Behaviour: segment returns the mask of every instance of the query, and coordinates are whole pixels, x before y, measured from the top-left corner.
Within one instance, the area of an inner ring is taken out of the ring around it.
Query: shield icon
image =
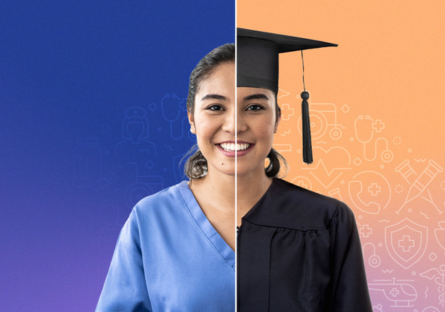
[[[420,260],[426,251],[428,240],[428,228],[412,221],[408,218],[406,218],[401,221],[385,228],[385,243],[389,254],[394,261],[405,269],[407,269],[412,266]]]

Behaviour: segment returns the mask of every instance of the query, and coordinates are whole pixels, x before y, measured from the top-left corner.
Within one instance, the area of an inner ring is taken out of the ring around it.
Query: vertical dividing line
[[[238,261],[237,254],[238,237],[237,230],[237,154],[235,151],[235,190],[234,188],[235,194],[235,235],[236,239],[235,244],[235,295],[234,293],[235,301],[235,312],[237,311],[237,272],[238,268],[237,259]],[[235,100],[234,98],[235,104],[235,147],[237,144],[237,105],[238,107],[237,98],[237,69],[238,71],[237,64],[237,0],[235,0],[235,31],[234,29],[235,35],[235,84],[234,89],[235,87]]]

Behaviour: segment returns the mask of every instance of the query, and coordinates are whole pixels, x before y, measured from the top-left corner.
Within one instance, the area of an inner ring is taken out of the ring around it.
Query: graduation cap
[[[264,32],[240,28],[237,28],[237,87],[245,87],[264,88],[273,91],[277,96],[278,90],[279,64],[279,54],[282,53],[325,47],[338,46],[336,44],[296,37]],[[309,164],[313,162],[312,153],[310,128],[309,111],[308,105],[309,93],[305,90],[304,81],[304,61],[303,63],[303,82],[304,90],[301,95],[302,99],[303,139],[303,158],[304,162]],[[303,58],[303,51],[301,53]]]

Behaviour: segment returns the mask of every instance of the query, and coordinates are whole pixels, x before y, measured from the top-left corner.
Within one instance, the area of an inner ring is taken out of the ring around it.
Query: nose
[[[236,118],[234,113],[230,113],[232,114],[227,114],[225,121],[222,128],[223,130],[228,132],[233,135],[235,135],[241,132],[246,131],[247,127],[247,125],[242,115],[238,114],[237,114]],[[236,130],[235,128],[236,125]]]

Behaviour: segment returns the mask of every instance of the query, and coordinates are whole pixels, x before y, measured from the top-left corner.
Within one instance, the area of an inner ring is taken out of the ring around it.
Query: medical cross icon
[[[368,192],[370,192],[372,196],[374,196],[379,195],[377,194],[381,192],[381,187],[376,183],[372,183],[371,186],[368,187]]]
[[[294,116],[294,109],[288,104],[283,104],[281,110],[282,114],[281,115],[283,120],[289,120],[291,116]]]
[[[372,129],[373,129],[377,132],[381,132],[385,127],[385,125],[381,120],[377,119],[372,125]]]
[[[408,252],[412,249],[411,248],[415,246],[415,241],[411,239],[409,235],[404,235],[402,240],[399,240],[398,242],[398,246],[401,247],[404,252]]]
[[[364,237],[366,238],[369,237],[370,234],[372,234],[372,229],[366,224],[362,226],[359,231],[363,236]]]
[[[390,294],[394,297],[396,297],[399,293],[399,291],[395,288],[393,288],[390,292]]]

